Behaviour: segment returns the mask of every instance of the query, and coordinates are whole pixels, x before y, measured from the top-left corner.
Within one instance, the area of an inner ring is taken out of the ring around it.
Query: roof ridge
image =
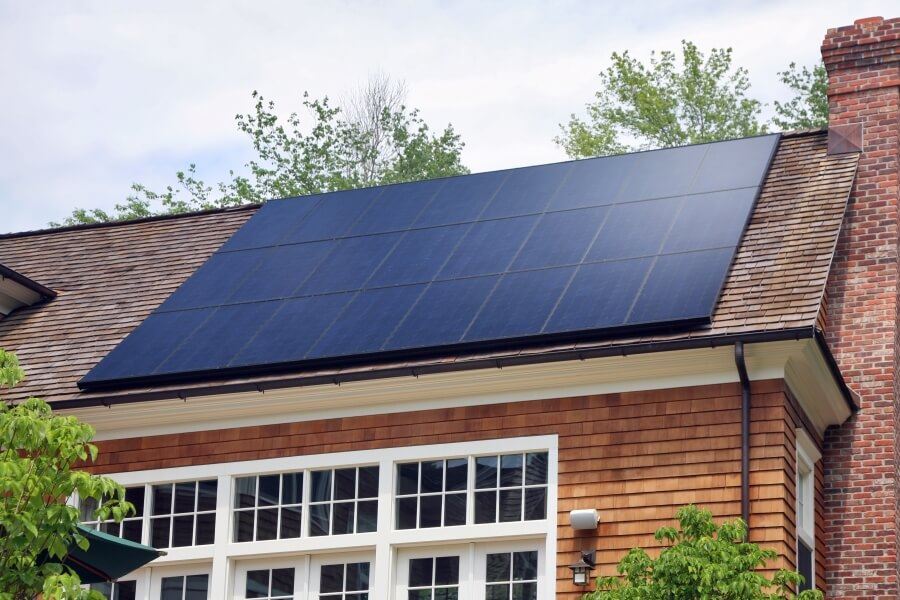
[[[126,226],[159,221],[173,220],[177,219],[244,211],[259,208],[263,203],[249,203],[244,205],[199,210],[181,213],[155,215],[133,219],[113,220],[115,221],[80,224],[16,232],[0,233],[0,240],[41,235],[47,235],[75,231]]]
[[[799,137],[815,135],[826,133],[828,132],[828,126],[813,128],[798,129],[781,132],[782,137]]]

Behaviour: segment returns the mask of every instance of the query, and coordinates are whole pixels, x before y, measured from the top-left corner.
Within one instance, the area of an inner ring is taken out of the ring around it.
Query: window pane
[[[145,488],[142,486],[134,487],[126,488],[125,499],[134,505],[135,509],[135,513],[129,516],[139,517],[143,515],[144,507]]]
[[[457,585],[459,582],[459,556],[450,556],[448,557],[439,557],[435,559],[435,586],[448,585]]]
[[[358,485],[359,489],[358,498],[373,498],[377,497],[378,493],[379,472],[377,466],[373,467],[363,467],[359,469],[359,480]]]
[[[113,600],[136,600],[136,581],[118,581],[115,586],[115,594]]]
[[[293,596],[294,590],[294,568],[282,568],[272,570],[272,587],[271,596]]]
[[[255,512],[254,510],[236,512],[234,516],[235,522],[235,531],[234,538],[236,542],[242,542],[253,541],[253,536]]]
[[[433,558],[421,558],[419,559],[411,559],[409,562],[409,576],[408,587],[414,587],[431,586],[433,581],[432,576]]]
[[[442,499],[440,495],[435,496],[421,496],[420,501],[419,528],[441,527],[441,523]]]
[[[355,495],[356,469],[338,469],[334,471],[335,484],[334,485],[334,499],[339,500],[354,499]]]
[[[353,533],[354,523],[354,502],[346,503],[334,503],[333,530],[333,534],[348,534]]]
[[[282,504],[299,504],[302,500],[303,472],[286,474],[282,475],[282,481],[281,500]]]
[[[500,522],[509,522],[522,520],[522,489],[510,489],[508,490],[500,490],[500,512],[499,517]]]
[[[513,581],[532,580],[537,580],[537,551],[519,552],[514,553],[513,566]]]
[[[417,520],[417,497],[411,497],[409,498],[401,498],[397,500],[397,529],[412,529],[416,528]]]
[[[522,484],[522,466],[523,464],[522,455],[517,454],[515,455],[505,455],[501,457],[500,487],[514,486],[518,486]]]
[[[435,600],[458,600],[458,587],[453,587],[451,588],[440,588],[435,591]]]
[[[432,591],[429,589],[420,589],[418,590],[409,590],[407,595],[408,600],[432,600]]]
[[[255,506],[256,482],[256,477],[245,477],[241,478],[237,478],[235,484],[235,508],[251,507]]]
[[[540,520],[546,518],[546,488],[525,488],[525,520]]]
[[[311,496],[310,500],[314,502],[321,501],[326,501],[331,499],[331,471],[313,471],[311,477]]]
[[[492,491],[488,492],[475,492],[475,523],[491,523],[496,522],[496,492]]]
[[[162,578],[161,585],[161,600],[183,600],[183,595],[184,577],[168,577]]]
[[[276,539],[277,535],[278,508],[270,508],[268,509],[259,509],[257,512],[257,529],[256,540],[269,540]]]
[[[804,582],[799,587],[800,591],[812,589],[813,577],[813,566],[812,553],[809,547],[801,540],[798,545],[798,572],[804,578]]]
[[[123,530],[122,538],[139,543],[141,542],[142,532],[142,522],[139,520],[129,520],[131,521],[126,521],[122,524]]]
[[[369,577],[370,565],[366,561],[365,563],[353,563],[347,565],[346,581],[345,591],[366,591],[369,587]]]
[[[151,520],[151,546],[155,548],[169,548],[169,543],[170,521],[169,517],[163,517],[161,518],[156,518]]]
[[[513,589],[512,600],[537,600],[537,583],[516,583],[512,585]]]
[[[280,536],[282,539],[287,538],[293,538],[300,537],[301,533],[301,507],[289,507],[281,509],[281,531]]]
[[[443,461],[429,461],[421,463],[421,487],[420,491],[423,493],[438,492],[442,491],[443,487]]]
[[[216,510],[217,480],[215,480],[207,480],[198,482],[198,511],[211,511]]]
[[[398,464],[398,474],[397,493],[401,495],[418,493],[418,463]]]
[[[94,516],[98,505],[97,499],[91,498],[82,498],[79,503],[80,517],[79,521],[86,522],[95,520]]]
[[[271,506],[278,504],[279,493],[280,476],[276,475],[259,476],[258,506]]]
[[[174,513],[183,513],[194,512],[195,508],[195,502],[196,482],[187,482],[185,483],[179,483],[175,484],[175,496]]]
[[[165,515],[171,513],[172,491],[172,484],[164,484],[153,486],[153,507],[152,515]]]
[[[212,544],[214,540],[215,526],[215,513],[197,514],[196,529],[196,544],[201,545]]]
[[[491,582],[506,582],[510,581],[511,573],[510,553],[497,553],[495,554],[488,554],[486,558],[486,581]]]
[[[509,600],[509,585],[504,583],[499,585],[495,584],[486,586],[486,600]]]
[[[343,592],[344,572],[344,565],[339,564],[337,565],[322,565],[320,572],[320,592],[325,593]]]
[[[173,517],[172,530],[172,543],[173,547],[180,547],[193,545],[193,538],[194,516],[192,515]]]
[[[444,504],[444,526],[464,525],[466,518],[466,494],[446,494]]]
[[[330,505],[326,504],[322,505],[310,505],[310,535],[317,536],[328,535],[330,532],[329,524],[330,520]]]
[[[207,600],[208,582],[208,575],[194,575],[186,577],[186,587],[185,600]]]
[[[99,529],[103,532],[117,537],[120,535],[120,524],[113,522],[107,522],[101,524]]]
[[[465,490],[467,485],[467,477],[468,459],[451,459],[446,462],[446,491],[458,491]]]
[[[375,532],[377,525],[377,501],[369,501],[367,502],[359,502],[357,505],[357,533]]]
[[[526,468],[525,481],[526,485],[547,484],[548,453],[544,452],[542,453],[530,453],[526,455]]]
[[[493,456],[481,457],[476,458],[476,488],[483,489],[497,487],[497,457]]]
[[[247,572],[246,593],[246,598],[264,598],[268,597],[269,585],[269,570],[253,570]]]

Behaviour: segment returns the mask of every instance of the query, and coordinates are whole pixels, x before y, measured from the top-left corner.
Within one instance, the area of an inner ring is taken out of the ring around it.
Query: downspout
[[[751,395],[750,382],[747,372],[744,351],[744,345],[742,341],[736,341],[734,348],[735,361],[739,376],[741,387],[741,516],[748,528],[749,534],[749,518],[750,514],[749,499],[749,474],[750,430],[750,409]]]

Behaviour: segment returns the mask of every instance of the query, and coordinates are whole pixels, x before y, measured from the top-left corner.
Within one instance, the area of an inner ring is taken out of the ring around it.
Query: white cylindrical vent
[[[580,530],[592,530],[597,528],[599,520],[599,515],[597,509],[581,509],[579,510],[574,510],[570,512],[570,524],[573,529]]]

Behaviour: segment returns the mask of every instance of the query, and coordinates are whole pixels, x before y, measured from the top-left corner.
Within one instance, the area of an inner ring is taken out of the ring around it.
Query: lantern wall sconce
[[[569,566],[573,574],[573,584],[577,586],[585,586],[589,585],[591,579],[590,575],[595,566],[595,549],[588,551],[582,551],[579,561]]]

